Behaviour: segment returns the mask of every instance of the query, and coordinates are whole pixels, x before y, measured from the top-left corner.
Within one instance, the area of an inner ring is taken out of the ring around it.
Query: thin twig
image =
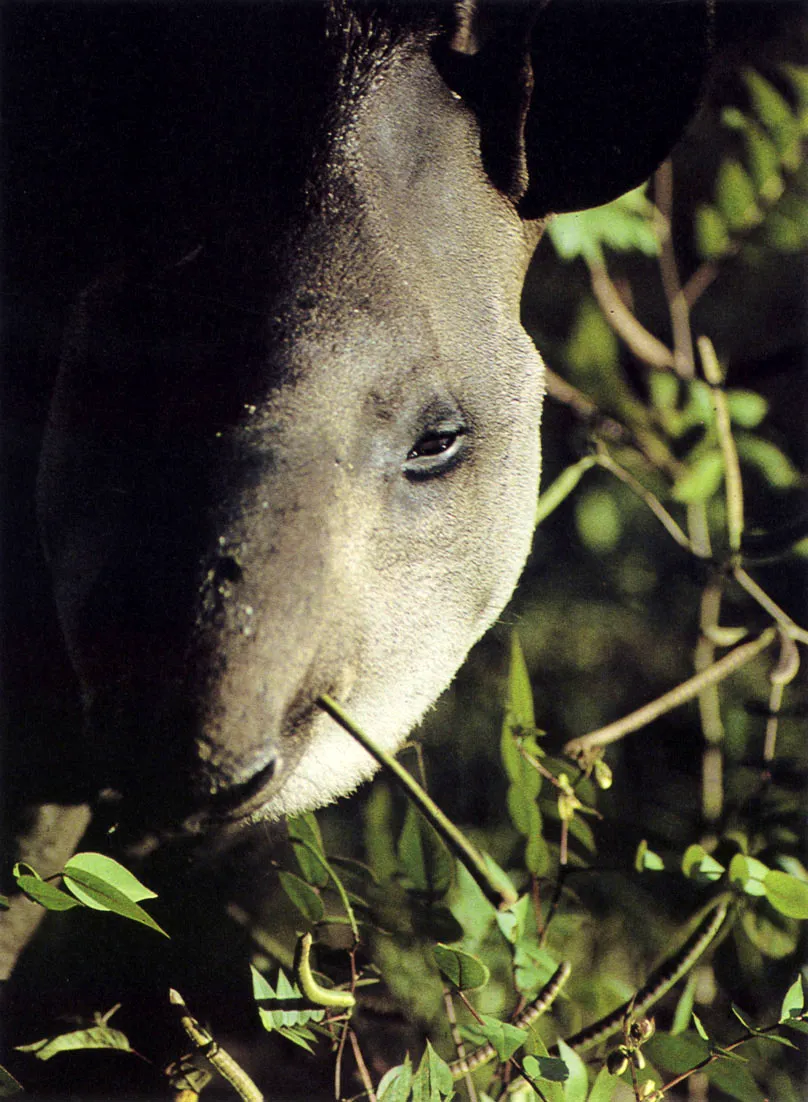
[[[694,553],[700,558],[708,559],[712,557],[712,551],[706,506],[704,502],[688,503],[687,512],[687,525],[690,541],[694,548]]]
[[[549,368],[545,366],[545,379],[547,396],[569,407],[583,420],[588,420],[598,416],[600,411],[596,403],[584,393]]]
[[[539,992],[534,1000],[520,1013],[514,1018],[511,1024],[517,1029],[528,1029],[536,1019],[545,1013],[553,1003],[569,978],[572,966],[564,960],[558,966],[550,979]],[[457,1080],[465,1073],[488,1063],[496,1057],[496,1047],[489,1042],[476,1049],[467,1057],[457,1060],[450,1064],[453,1079]],[[479,1015],[473,1011],[475,1017],[479,1020]],[[471,1009],[466,999],[464,1003]]]
[[[723,761],[720,746],[724,738],[724,733],[717,683],[702,690],[698,697],[701,724],[705,745],[702,758],[702,813],[706,822],[715,822],[719,817],[723,802]],[[723,576],[712,577],[702,592],[700,611],[700,637],[696,647],[694,665],[696,672],[701,673],[715,662],[715,629],[719,626],[723,583]]]
[[[235,1060],[216,1042],[212,1036],[190,1013],[182,997],[176,990],[172,989],[169,995],[171,1004],[178,1008],[182,1027],[194,1046],[225,1081],[229,1083],[244,1102],[263,1102],[263,1094],[253,1081]]]
[[[350,1030],[350,1021],[346,1019],[337,1044],[337,1048],[334,1072],[334,1083],[335,1099],[341,1098],[341,1088],[342,1066],[346,1044]]]
[[[466,868],[488,898],[497,905],[503,904],[509,906],[517,901],[518,895],[512,885],[493,878],[481,854],[449,819],[400,763],[385,751],[378,747],[330,696],[324,694],[317,699],[318,705],[359,742],[361,746],[385,768],[395,782],[415,804]]]
[[[369,1073],[360,1049],[357,1037],[353,1029],[349,1029],[349,1035],[354,1055],[361,1080],[366,1091],[370,1102],[378,1102]]]
[[[723,376],[713,345],[708,337],[700,336],[697,342],[702,367],[706,381],[710,384],[717,431],[724,467],[727,516],[727,533],[730,550],[734,553],[740,552],[744,526],[744,510],[743,489],[739,459],[732,431],[728,402],[722,386]]]
[[[633,474],[616,462],[601,445],[595,458],[597,465],[608,471],[629,487],[644,503],[665,528],[674,541],[686,550],[698,556],[699,551],[673,517],[654,494],[641,484]]]
[[[762,1035],[777,1032],[782,1023],[777,1022],[763,1028],[753,1031],[747,1031],[746,1035],[731,1043],[721,1046],[721,1051],[713,1052],[693,1067],[675,1077],[660,1088],[663,1095],[691,1076],[707,1067],[727,1053],[732,1052],[742,1045],[752,1040],[760,1039]]]
[[[605,319],[637,358],[652,368],[659,370],[675,369],[674,356],[664,343],[643,326],[624,302],[617,288],[610,277],[606,266],[602,262],[587,258],[592,290]]]
[[[800,655],[795,641],[783,632],[780,633],[781,651],[778,662],[770,674],[771,685],[767,721],[765,730],[763,754],[764,768],[768,774],[769,765],[774,759],[779,720],[779,715],[785,688],[798,673],[800,662]]]
[[[682,290],[672,239],[672,210],[673,178],[671,162],[667,159],[654,174],[654,199],[657,215],[655,222],[660,245],[659,265],[660,275],[669,311],[673,336],[675,369],[681,378],[694,378],[695,366],[688,304]]]
[[[691,308],[714,281],[720,272],[720,266],[716,261],[708,260],[701,264],[693,273],[687,281],[683,289],[683,296],[687,305]],[[725,255],[724,260],[734,255],[739,250],[732,250]]]
[[[451,993],[445,986],[443,992],[444,1005],[452,1039],[456,1050],[459,1073],[458,1078],[462,1078],[471,1102],[478,1102],[475,1086],[470,1072],[465,1045],[459,1029]]]
[[[770,597],[746,571],[741,565],[734,565],[732,575],[741,587],[777,622],[788,636],[798,642],[808,643],[808,631],[800,626],[779,606]]]
[[[729,928],[725,924],[729,913],[730,905],[728,896],[724,894],[711,901],[696,928],[678,952],[669,957],[654,971],[640,990],[629,1000],[602,1019],[580,1031],[565,1041],[568,1046],[580,1052],[591,1049],[623,1028],[627,1013],[636,1018],[642,1016],[689,972],[710,946],[715,944],[719,934]],[[557,1045],[550,1049],[551,1055],[557,1055]]]
[[[709,686],[717,683],[749,662],[769,646],[777,635],[776,628],[770,627],[763,631],[756,639],[735,648],[718,661],[655,700],[615,722],[566,743],[564,753],[573,758],[580,759],[595,749],[609,744],[645,726],[662,715],[691,700]]]

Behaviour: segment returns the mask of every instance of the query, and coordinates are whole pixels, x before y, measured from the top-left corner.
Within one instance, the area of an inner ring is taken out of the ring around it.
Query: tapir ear
[[[454,5],[453,27],[438,61],[447,83],[474,109],[480,122],[482,159],[492,182],[518,205],[523,217],[534,218],[550,213],[582,209],[607,202],[645,180],[672,148],[697,106],[709,51],[713,0],[461,0]]]

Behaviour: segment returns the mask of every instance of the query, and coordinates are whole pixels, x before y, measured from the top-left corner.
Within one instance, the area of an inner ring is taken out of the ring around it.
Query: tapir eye
[[[427,477],[443,473],[453,467],[461,454],[466,430],[464,426],[457,424],[442,424],[423,432],[408,454],[403,469],[406,475],[418,477]]]

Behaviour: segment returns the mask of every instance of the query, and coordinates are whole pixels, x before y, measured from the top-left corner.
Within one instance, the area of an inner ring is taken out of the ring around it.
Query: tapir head
[[[312,808],[354,788],[373,768],[371,760],[315,703],[329,692],[388,750],[396,747],[452,678],[471,646],[497,617],[516,584],[530,546],[539,475],[542,362],[518,320],[523,279],[548,213],[604,202],[644,179],[676,139],[697,98],[705,35],[703,6],[677,3],[333,3],[205,6],[189,14],[167,9],[155,39],[153,129],[144,156],[149,223],[141,256],[87,291],[69,333],[44,449],[40,480],[41,519],[67,644],[82,685],[98,784],[117,787],[137,813],[174,826],[274,817]]]

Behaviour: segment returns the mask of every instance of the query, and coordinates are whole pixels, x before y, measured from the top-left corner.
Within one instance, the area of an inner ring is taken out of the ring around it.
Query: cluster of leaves
[[[156,898],[156,894],[139,881],[132,873],[110,857],[94,852],[76,853],[67,863],[61,874],[44,880],[31,865],[20,862],[14,866],[13,874],[18,888],[31,900],[52,911],[64,911],[79,907],[109,912],[142,924],[168,937],[158,924],[139,904],[144,900]],[[63,886],[59,887],[54,881],[59,879]]]
[[[742,156],[727,158],[722,163],[716,180],[714,203],[701,205],[696,213],[695,226],[698,246],[702,256],[708,260],[721,259],[737,250],[742,240],[748,253],[763,244],[782,253],[800,252],[808,246],[808,181],[802,146],[808,135],[808,71],[800,66],[785,63],[781,68],[782,77],[797,104],[792,104],[773,84],[757,71],[748,68],[743,75],[752,108],[747,113],[735,107],[727,108],[723,115],[724,125],[738,134],[742,144]],[[759,230],[760,242],[751,238]]]

